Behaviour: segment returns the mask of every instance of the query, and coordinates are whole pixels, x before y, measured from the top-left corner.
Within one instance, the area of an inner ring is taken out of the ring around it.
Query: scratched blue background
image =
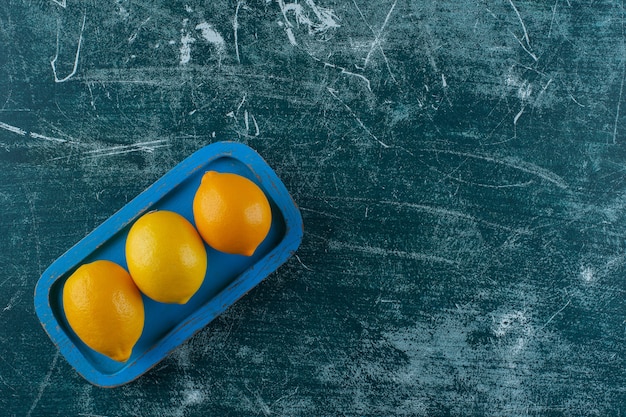
[[[626,13],[622,1],[532,1],[298,0],[181,1],[157,0],[3,0],[0,7],[0,408],[6,416],[372,415],[449,416],[473,415],[614,416],[626,414],[626,106],[623,95],[626,72]],[[34,313],[33,290],[41,272],[61,254],[193,151],[218,140],[235,140],[252,146],[273,167],[301,208],[306,228],[298,255],[145,376],[123,387],[107,390],[89,385],[71,368],[45,334]]]

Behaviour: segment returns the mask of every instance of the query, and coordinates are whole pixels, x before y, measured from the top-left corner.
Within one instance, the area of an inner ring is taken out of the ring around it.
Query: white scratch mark
[[[332,27],[340,27],[335,21],[336,17],[331,10],[318,7],[313,1],[307,0],[307,4],[313,8],[316,15],[322,19],[323,23],[321,26],[317,26],[306,17],[300,4],[293,3],[285,4],[283,0],[277,0],[283,15],[284,22],[279,22],[279,26],[284,26],[290,43],[294,46],[298,47],[298,43],[293,32],[293,25],[289,20],[287,16],[287,11],[292,11],[296,14],[296,22],[305,24],[309,26],[309,32],[312,33],[324,32]],[[327,67],[333,68],[341,71],[341,73],[359,78],[365,81],[368,89],[371,93],[371,85],[370,80],[361,74],[355,73],[341,66],[328,62],[316,57],[309,50],[301,49],[313,59]]]
[[[292,397],[298,393],[299,387],[296,387],[293,392],[284,395],[280,397],[272,403],[272,407],[278,403],[282,401],[291,397]]]
[[[370,80],[361,74],[359,74],[349,71],[344,68],[336,66],[336,65],[325,62],[324,61],[325,66],[328,66],[336,68],[341,69],[341,73],[359,78],[365,81],[367,86],[368,91],[372,92],[371,87]]]
[[[447,81],[444,74],[442,72],[441,76],[442,80],[442,84],[443,88],[447,88],[448,86]]]
[[[256,119],[253,114],[250,114],[251,117],[253,121],[253,123],[255,127],[255,132],[254,136],[256,137],[260,135],[260,130]]]
[[[147,149],[135,148],[109,152],[96,154],[90,156],[93,158],[106,156],[121,155],[128,153],[144,151],[151,153],[152,152],[156,149],[161,148],[167,147],[167,145],[158,145],[160,146],[155,146],[149,149]]]
[[[440,216],[444,218],[457,218],[474,223],[479,223],[494,229],[502,230],[522,235],[532,235],[531,231],[524,229],[516,229],[499,224],[490,222],[465,213],[453,210],[437,207],[421,204],[406,202],[402,202],[387,200],[383,200],[378,203],[395,206],[399,208],[408,208],[422,211],[434,215]]]
[[[388,71],[393,81],[397,83],[397,81],[393,73],[388,59],[379,41],[378,48],[385,62]],[[377,34],[372,27],[368,22],[355,0],[352,1],[362,19],[365,23],[376,39]],[[362,68],[356,67],[360,69],[365,69],[365,67]]]
[[[16,301],[20,298],[21,294],[21,291],[19,291],[11,297],[6,307],[3,308],[2,312],[5,312],[11,310],[14,306]]]
[[[572,101],[579,106],[585,108],[583,107],[587,107],[586,106],[577,101],[575,97],[570,93],[569,96]]]
[[[279,6],[284,19],[285,29],[291,45],[297,46],[297,42],[293,33],[293,25],[288,17],[289,11],[293,13],[297,23],[307,26],[309,34],[314,35],[323,34],[330,29],[341,27],[338,23],[338,18],[331,9],[323,8],[316,5],[313,0],[305,0],[305,3],[311,8],[318,21],[311,20],[307,15],[302,5],[297,3],[289,3],[285,4],[284,0],[276,0]]]
[[[40,134],[34,132],[30,132],[29,136],[38,139],[46,140],[47,141],[63,143],[68,142],[67,140],[53,137],[50,137]]]
[[[623,66],[623,70],[619,93],[617,105],[613,133],[613,144],[617,144],[618,124],[620,114],[620,110],[623,93],[624,87],[624,82],[626,78],[626,62]]]
[[[0,128],[22,136],[26,136],[27,132],[24,130],[20,128],[7,124],[3,122],[0,122]]]
[[[360,119],[348,105],[340,99],[334,90],[330,88],[327,88],[328,92],[346,108],[352,116],[357,122],[364,130],[364,131],[384,148],[388,148],[391,146],[386,144],[376,137],[364,124]]]
[[[239,27],[238,18],[240,7],[245,3],[241,0],[239,0],[237,3],[233,20],[234,43],[237,62],[241,63],[239,51],[238,36],[238,31]]]
[[[335,250],[348,250],[360,252],[369,255],[385,257],[389,256],[393,256],[405,259],[416,260],[437,263],[442,263],[450,265],[457,265],[458,262],[435,255],[413,252],[403,251],[395,249],[390,249],[366,245],[357,245],[334,240],[330,240],[328,243],[330,249]]]
[[[555,20],[557,5],[559,0],[556,0],[554,5],[552,9],[552,16],[549,28],[548,34],[548,38],[551,38],[552,32],[553,24]]]
[[[245,102],[247,98],[247,94],[244,94],[241,101],[240,102],[237,107],[235,111],[235,115],[238,114],[241,108]]]
[[[287,16],[287,10],[284,0],[277,0],[277,2],[281,11],[282,14],[285,21],[288,26],[291,26],[291,22],[289,20]]]
[[[537,102],[543,95],[546,91],[552,82],[553,80],[551,77],[546,84],[542,89],[538,95],[535,101]]]
[[[364,66],[366,67],[375,48],[380,46],[382,34],[389,21],[390,17],[394,10],[397,4],[397,0],[395,0],[388,12],[384,21],[379,31],[371,45],[370,49],[365,59]]]
[[[156,145],[161,144],[166,141],[164,139],[155,140],[149,141],[139,142],[128,145],[121,145],[93,150],[85,152],[88,154],[91,153],[107,152],[112,150],[123,149],[127,148],[132,147],[140,148],[144,150],[153,149],[147,145]]]
[[[298,262],[299,263],[307,270],[312,271],[312,269],[303,263],[299,256],[296,253],[294,256]]]
[[[524,38],[529,48],[530,48],[530,42],[527,30],[520,13],[516,6],[515,5],[512,0],[509,0],[510,5],[511,5],[515,12],[519,20],[523,30],[524,36]]]
[[[338,17],[334,13],[332,9],[323,8],[316,5],[313,0],[305,0],[305,1],[313,11],[320,23],[319,25],[314,25],[313,28],[315,32],[324,32],[331,28],[337,28],[341,26],[337,23]]]
[[[65,8],[67,7],[67,0],[52,0],[53,2],[62,7]]]
[[[500,159],[495,157],[449,150],[425,149],[426,152],[442,153],[464,157],[481,160],[502,165],[519,170],[526,173],[531,174],[550,182],[563,189],[567,189],[568,187],[567,183],[559,176],[548,170],[528,162],[515,160],[510,158],[504,158]]]
[[[516,35],[511,32],[510,32],[518,42],[525,52],[526,52],[532,57],[534,61],[538,61],[538,57],[529,49],[527,47]]]
[[[327,212],[316,210],[301,206],[299,210],[306,212],[310,212],[324,216],[330,218],[342,220],[346,220],[346,219],[336,215]]]
[[[622,77],[620,85],[620,89],[618,99],[615,120],[613,132],[613,144],[617,143],[618,124],[619,120],[621,103],[623,94],[624,81],[626,77],[626,62],[623,62],[622,65]],[[622,44],[622,61],[626,59],[625,53],[626,47],[625,43],[626,33],[625,31],[624,0],[622,0],[621,4],[622,14],[621,22]]]
[[[88,88],[90,95],[90,104],[94,111],[97,111],[95,104],[95,101],[92,88],[92,84],[91,82],[87,82],[86,84]]]
[[[514,118],[513,122],[514,126],[515,124],[516,126],[519,119],[522,115],[525,109],[525,107],[524,105],[516,115]]]
[[[184,34],[181,36],[180,59],[180,65],[185,65],[189,63],[191,59],[191,44],[195,42],[194,38],[188,34]]]
[[[292,29],[294,25],[290,21],[287,16],[287,11],[286,6],[283,0],[277,0],[279,6],[281,10],[283,16],[284,22],[279,22],[280,25],[285,25],[285,31],[288,37],[289,43],[296,47],[298,44],[296,40]]]
[[[200,30],[203,38],[209,43],[214,45],[219,53],[224,53],[225,49],[225,42],[221,34],[216,31],[213,26],[206,22],[196,25],[195,29]]]
[[[78,66],[82,42],[83,38],[83,34],[86,22],[86,12],[83,16],[82,24],[79,37],[73,68],[70,74],[65,77],[61,79],[58,78],[56,68],[56,62],[58,58],[59,52],[59,44],[60,30],[60,26],[58,26],[57,35],[56,52],[55,56],[50,63],[53,71],[54,79],[56,83],[61,83],[66,81],[73,77],[76,74]]]
[[[375,304],[384,303],[398,304],[402,302],[400,300],[388,299],[383,299],[379,297],[375,302]]]
[[[556,316],[560,313],[571,303],[571,299],[567,301],[567,303],[551,316],[547,321],[539,330],[540,331],[544,329]]]
[[[250,138],[250,133],[252,125],[254,125],[254,132],[253,137],[256,137],[260,135],[260,131],[258,123],[254,115],[246,109],[243,109],[243,122],[245,131],[244,135]],[[235,110],[229,112],[225,115],[231,118],[238,123],[238,116],[247,99],[247,94],[244,94],[241,100],[238,104]]]
[[[134,33],[132,34],[131,35],[128,40],[129,43],[133,43],[137,37],[140,31],[151,19],[151,17],[148,17],[147,19],[143,21]]]
[[[486,8],[487,12],[489,12],[493,18],[497,20],[498,19],[500,18],[492,11],[487,7]]]
[[[366,84],[367,89],[371,92],[371,84],[369,79],[361,74],[355,73],[350,71],[345,68],[332,63],[327,62],[316,57],[309,52],[305,50],[303,51],[308,54],[311,58],[327,67],[335,69],[340,70],[342,74],[353,76],[357,78],[362,79]]]
[[[35,409],[38,403],[41,399],[45,389],[49,386],[52,373],[56,367],[57,362],[60,352],[58,349],[55,354],[50,367],[41,384],[40,384],[38,393],[27,414],[26,417],[30,417]]]
[[[45,135],[33,132],[28,132],[25,130],[15,126],[13,126],[3,122],[0,122],[0,129],[3,129],[19,135],[53,142],[63,143],[70,142],[70,141],[63,139],[53,137],[45,136]]]
[[[85,152],[85,155],[89,157],[99,157],[117,155],[141,151],[151,153],[156,149],[169,146],[166,142],[167,141],[162,139],[160,140],[145,141],[127,145],[122,145],[92,150]]]
[[[465,180],[461,179],[460,175],[457,177],[451,175],[433,168],[434,169],[450,180],[465,184],[486,188],[495,189],[519,188],[528,187],[534,183],[533,179],[525,182],[508,184],[488,184]]]
[[[518,98],[522,101],[526,100],[531,96],[532,92],[532,84],[526,81],[519,81],[515,76],[509,76],[506,81],[508,85],[513,86],[518,88],[517,93]]]
[[[288,26],[286,29],[286,31],[288,38],[289,42],[294,46],[296,46],[298,45],[294,35],[293,32],[292,28]]]

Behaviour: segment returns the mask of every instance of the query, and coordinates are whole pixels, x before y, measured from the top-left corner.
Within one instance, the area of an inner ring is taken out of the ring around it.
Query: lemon
[[[145,295],[158,302],[167,303],[185,304],[197,291],[203,282],[207,268],[207,256],[204,244],[193,225],[181,215],[171,211],[163,210],[150,212],[142,216],[134,223],[129,231],[125,246],[126,259],[131,277]]]
[[[70,327],[83,342],[92,349],[117,361],[124,362],[128,360],[133,348],[143,331],[145,314],[141,294],[126,270],[116,263],[105,260],[99,260],[81,266],[68,278],[64,285],[62,295],[64,312]]]
[[[252,255],[268,234],[271,225],[272,217],[271,209],[267,198],[263,191],[252,181],[238,174],[209,171],[204,174],[194,197],[193,204],[194,219],[199,232],[208,245],[222,252],[249,256]]]

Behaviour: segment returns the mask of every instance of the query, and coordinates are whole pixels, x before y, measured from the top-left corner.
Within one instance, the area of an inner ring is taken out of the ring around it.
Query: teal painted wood
[[[0,164],[0,409],[8,416],[92,415],[113,416],[299,415],[536,416],[625,414],[625,273],[626,203],[624,74],[626,68],[623,7],[614,1],[422,1],[406,0],[206,1],[122,0],[93,2],[7,0],[0,3]],[[42,330],[34,309],[33,291],[40,276],[52,262],[188,156],[208,144],[230,139],[255,148],[273,169],[301,209],[305,230],[299,252],[269,277],[139,379],[111,390],[94,387],[76,372]]]

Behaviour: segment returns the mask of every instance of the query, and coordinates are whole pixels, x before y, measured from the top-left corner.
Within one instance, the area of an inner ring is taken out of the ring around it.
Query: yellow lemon
[[[203,282],[207,268],[207,256],[204,244],[193,225],[182,216],[172,211],[163,210],[150,212],[140,217],[133,225],[129,231],[125,246],[126,259],[131,277],[143,293],[154,300],[165,303],[185,304],[197,291]]]
[[[252,181],[238,174],[208,171],[203,176],[199,187],[194,197],[193,204],[194,219],[199,232],[208,245],[225,253],[251,256],[266,237],[270,229],[272,218],[271,209],[267,198],[263,191]]]
[[[81,266],[68,278],[64,285],[62,295],[64,312],[70,327],[85,344],[94,350],[120,362],[128,361],[133,348],[143,331],[145,314],[141,294],[126,270],[116,263],[105,260],[99,260]]]

